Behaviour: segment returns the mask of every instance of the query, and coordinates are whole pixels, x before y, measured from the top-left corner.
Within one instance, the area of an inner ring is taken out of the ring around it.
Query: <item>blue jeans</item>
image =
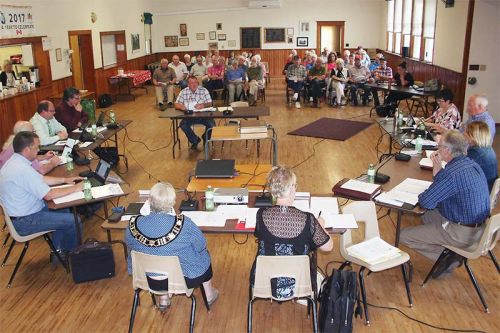
[[[182,80],[177,83],[178,87],[179,86],[181,90],[187,87],[187,80]]]
[[[366,104],[367,102],[368,97],[371,91],[371,89],[364,84],[366,83],[351,83],[349,86],[350,93],[351,95],[351,99],[354,105],[356,106],[358,105],[358,101],[356,93],[358,88],[359,89],[363,89],[363,93],[362,98],[363,104]]]
[[[199,143],[200,139],[194,132],[191,127],[192,125],[196,124],[200,124],[205,126],[206,127],[205,132],[203,135],[205,136],[207,130],[215,126],[215,122],[213,119],[205,118],[194,118],[192,119],[183,119],[179,125],[185,134],[189,142],[192,144]]]
[[[302,81],[295,82],[292,80],[288,80],[288,87],[290,88],[296,93],[300,94],[300,92],[304,84],[304,82]]]
[[[56,249],[70,251],[78,245],[77,232],[73,214],[68,209],[53,211],[49,211],[48,207],[46,206],[40,211],[36,213],[15,219],[13,223],[18,234],[22,236],[26,236],[32,234],[43,231],[54,230],[52,240]],[[81,229],[80,221],[78,219],[78,225]]]

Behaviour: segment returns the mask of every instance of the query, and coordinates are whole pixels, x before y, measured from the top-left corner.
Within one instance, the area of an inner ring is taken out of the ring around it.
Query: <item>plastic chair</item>
[[[485,253],[489,254],[498,272],[500,273],[500,268],[496,259],[492,251],[500,237],[500,214],[496,214],[496,215],[488,219],[485,223],[483,234],[477,243],[471,245],[465,248],[460,248],[449,245],[443,245],[445,248],[439,257],[424,280],[421,286],[424,286],[432,275],[444,257],[445,257],[451,252],[452,252],[460,256],[465,267],[484,308],[485,312],[489,313],[489,309],[480,289],[479,285],[468,263],[468,259],[476,259]]]
[[[196,304],[196,299],[193,293],[193,289],[188,289],[186,285],[184,276],[180,264],[178,256],[160,256],[145,254],[131,250],[133,287],[135,291],[133,304],[131,312],[129,327],[129,332],[133,332],[133,327],[136,311],[139,304],[139,295],[142,289],[150,292],[153,299],[153,303],[155,304],[154,294],[159,295],[173,294],[175,295],[184,294],[191,299],[190,333],[194,331]],[[167,290],[160,291],[151,289],[147,280],[146,273],[157,273],[163,275],[167,278]],[[203,285],[200,285],[201,292],[208,312],[210,310]]]
[[[341,235],[340,242],[340,250],[342,257],[346,260],[339,269],[343,269],[344,267],[353,263],[362,266],[358,272],[365,316],[365,324],[370,326],[366,297],[366,291],[363,274],[365,269],[371,272],[378,272],[400,266],[401,267],[410,308],[413,304],[410,288],[410,284],[412,272],[412,268],[409,255],[405,252],[401,251],[399,256],[384,261],[373,265],[363,261],[359,258],[349,255],[346,249],[353,244],[351,234],[351,230],[347,229],[345,233]],[[368,240],[372,238],[380,236],[375,205],[372,201],[356,201],[344,207],[343,214],[353,214],[357,222],[365,223],[365,231],[364,240]],[[407,273],[406,263],[411,267]]]
[[[498,197],[500,192],[500,178],[497,178],[494,183],[492,189],[490,193],[490,215],[496,206],[498,201]]]
[[[306,298],[308,301],[308,305],[312,305],[313,315],[313,332],[317,332],[317,321],[316,302],[311,280],[309,255],[295,255],[293,256],[257,256],[256,261],[254,286],[250,285],[249,292],[248,315],[248,332],[252,332],[252,307],[253,303],[257,298],[270,299],[282,302],[298,298]],[[277,277],[289,277],[295,279],[295,284],[293,292],[291,296],[287,298],[279,298],[272,296],[271,279]]]
[[[24,257],[29,246],[30,241],[41,236],[43,236],[45,240],[48,244],[50,248],[66,271],[69,272],[67,265],[63,261],[59,254],[55,248],[48,234],[54,231],[54,230],[45,231],[36,233],[30,235],[24,236],[19,235],[16,230],[9,215],[8,215],[4,206],[0,202],[0,207],[2,211],[7,228],[11,237],[12,237],[12,241],[10,246],[3,261],[1,266],[4,267],[9,256],[16,242],[20,243],[24,243],[24,247],[19,257],[13,272],[7,284],[7,288],[10,288],[17,272],[21,264]]]

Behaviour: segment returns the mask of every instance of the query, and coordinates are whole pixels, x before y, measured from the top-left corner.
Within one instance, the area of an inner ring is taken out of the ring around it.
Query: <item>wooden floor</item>
[[[41,239],[32,243],[11,289],[5,287],[22,247],[16,247],[6,267],[0,268],[0,332],[126,332],[133,296],[132,287],[120,247],[115,249],[116,277],[91,283],[75,285],[61,267],[54,267],[48,264],[48,248]],[[409,309],[400,270],[396,269],[371,275],[366,278],[368,301],[373,304],[398,308],[410,316],[438,326],[459,329],[476,329],[489,332],[500,332],[499,309],[500,278],[490,259],[486,257],[470,262],[490,307],[491,314],[485,314],[464,268],[458,269],[453,275],[441,280],[432,280],[423,288],[419,285],[433,264],[421,255],[409,250],[415,268],[412,288],[414,307]],[[368,121],[369,107],[334,109],[324,105],[318,109],[304,107],[300,110],[285,107],[282,80],[274,77],[266,92],[266,102],[271,108],[271,116],[266,120],[276,128],[279,140],[278,162],[292,167],[309,157],[307,161],[293,169],[298,177],[298,190],[316,193],[330,193],[333,184],[345,177],[354,177],[366,171],[368,164],[376,162],[377,154],[375,147],[381,131],[374,125],[345,142],[292,136],[287,136],[288,132],[321,117],[327,117]],[[172,160],[170,120],[158,118],[159,113],[154,106],[154,92],[150,88],[147,96],[141,89],[135,102],[123,102],[112,106],[119,119],[130,119],[134,121],[127,129],[127,137],[121,136],[120,148],[125,147],[129,162],[129,171],[121,174],[134,190],[149,189],[157,180],[167,181],[179,188],[185,188],[196,160],[203,158],[203,153],[190,151],[182,134],[182,148],[177,159]],[[248,275],[256,250],[256,245],[253,237],[208,234],[207,238],[214,271],[214,283],[222,295],[208,314],[197,291],[196,332],[246,332],[248,288]],[[254,332],[309,332],[312,328],[304,306],[290,302],[283,304],[256,301],[254,308]],[[149,295],[143,293],[135,322],[135,332],[186,332],[188,328],[190,301],[183,297],[175,297],[172,306],[164,315],[153,309]],[[394,311],[371,308],[371,327],[367,327],[358,319],[354,323],[356,332],[431,332],[438,331],[412,321]],[[270,143],[263,143],[260,160],[256,158],[256,149],[253,143],[246,150],[243,142],[234,142],[223,147],[216,145],[213,155],[235,158],[238,163],[269,163]],[[380,227],[383,238],[390,242],[394,241],[395,215],[380,219]],[[84,237],[106,238],[98,218],[85,223]],[[335,245],[333,253],[319,254],[319,264],[323,271],[328,262],[342,260],[338,250],[339,238],[334,236]],[[417,219],[405,215],[404,226],[419,223]],[[339,263],[331,263],[328,268],[339,267]],[[131,199],[122,199],[119,204],[125,204]],[[386,211],[381,209],[379,216],[385,215]],[[499,148],[498,136],[494,146]],[[0,255],[4,255],[6,248],[2,248]],[[123,236],[116,232],[115,239]],[[388,148],[385,141],[381,148]]]

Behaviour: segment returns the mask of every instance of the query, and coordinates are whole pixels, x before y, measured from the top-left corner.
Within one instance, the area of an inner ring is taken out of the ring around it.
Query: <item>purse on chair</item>
[[[110,244],[100,242],[95,239],[87,239],[84,243],[72,251],[70,255],[70,266],[74,282],[79,283],[92,281],[114,277],[115,273],[115,265],[113,253]]]

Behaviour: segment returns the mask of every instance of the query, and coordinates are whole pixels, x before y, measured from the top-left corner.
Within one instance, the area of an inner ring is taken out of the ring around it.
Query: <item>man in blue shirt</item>
[[[496,130],[495,127],[495,122],[493,118],[487,110],[488,103],[488,99],[484,96],[480,95],[473,95],[469,97],[466,110],[469,115],[468,120],[464,123],[460,129],[462,133],[463,133],[468,124],[474,121],[481,121],[487,124],[490,130],[491,138],[491,142],[493,142],[495,135]]]
[[[68,210],[54,211],[49,210],[44,200],[48,201],[75,192],[82,191],[83,183],[73,184],[77,180],[81,180],[81,177],[65,178],[43,176],[30,166],[36,157],[39,150],[40,141],[37,134],[30,132],[18,132],[13,141],[14,153],[0,171],[0,199],[12,221],[17,232],[22,236],[53,229],[53,244],[59,252],[72,250],[78,243],[76,228],[73,215]],[[50,188],[49,186],[65,183],[74,185],[61,188]]]
[[[438,146],[438,151],[432,155],[434,180],[430,187],[419,196],[419,205],[428,211],[422,216],[423,225],[405,228],[401,232],[401,243],[419,252],[425,256],[435,261],[444,249],[442,245],[451,245],[457,247],[465,247],[471,245],[481,237],[483,229],[481,227],[482,223],[488,218],[490,209],[488,185],[484,174],[479,165],[466,156],[468,143],[464,136],[456,130],[450,130],[444,134]],[[444,262],[443,268],[432,277],[437,277],[443,273],[449,273],[460,264],[462,258],[452,253]],[[442,161],[447,162],[446,167],[442,168]]]

